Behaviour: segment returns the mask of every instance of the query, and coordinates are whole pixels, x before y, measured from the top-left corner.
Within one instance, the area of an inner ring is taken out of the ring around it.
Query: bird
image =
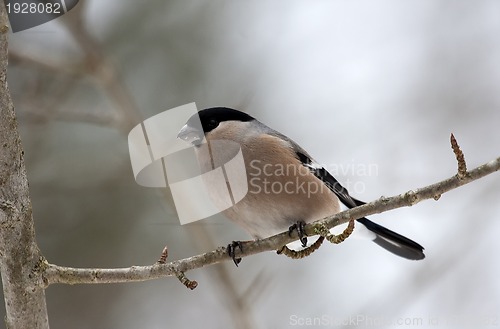
[[[176,137],[194,146],[196,156],[202,172],[207,172],[231,160],[236,152],[225,146],[217,149],[217,158],[214,163],[214,145],[219,142],[237,146],[237,150],[241,150],[246,171],[246,184],[248,191],[243,198],[228,208],[221,207],[223,215],[244,229],[255,239],[262,239],[289,230],[297,229],[300,240],[305,248],[307,239],[301,231],[304,225],[337,213],[341,211],[340,201],[349,209],[366,204],[352,196],[332,175],[300,146],[290,138],[264,124],[245,112],[226,107],[214,107],[201,110],[191,116]],[[356,220],[373,233],[375,243],[394,254],[410,260],[420,260],[425,258],[424,249],[420,244],[404,236],[374,222],[365,217]],[[221,192],[216,190],[214,182],[205,182],[216,205]],[[240,260],[234,257],[234,250],[236,246],[242,249],[241,242],[234,242],[228,246],[228,252],[237,266]]]

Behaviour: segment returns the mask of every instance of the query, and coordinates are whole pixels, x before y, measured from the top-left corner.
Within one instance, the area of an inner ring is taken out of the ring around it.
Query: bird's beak
[[[204,136],[203,132],[198,129],[194,127],[192,127],[186,124],[182,128],[179,132],[177,136],[177,138],[179,138],[194,145],[196,145],[200,144],[204,137]]]

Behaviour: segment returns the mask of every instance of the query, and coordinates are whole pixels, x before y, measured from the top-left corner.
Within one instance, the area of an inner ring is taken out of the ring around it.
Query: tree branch
[[[46,263],[44,274],[44,284],[64,283],[69,284],[114,283],[150,280],[170,276],[176,276],[188,280],[183,274],[187,271],[230,260],[226,248],[221,247],[216,250],[199,255],[163,264],[158,263],[150,266],[134,266],[127,268],[108,269],[74,268],[60,266]],[[411,206],[424,200],[431,199],[438,200],[442,194],[500,170],[500,157],[467,172],[458,174],[447,179],[431,185],[413,190],[391,197],[382,197],[377,200],[355,208],[350,209],[311,224],[306,225],[305,230],[308,235],[315,235],[317,228],[323,226],[330,228],[345,223],[350,220],[384,212],[398,208]],[[279,250],[283,245],[299,239],[295,231],[290,235],[287,231],[265,239],[243,242],[243,251],[235,250],[236,257],[243,257],[267,251]]]

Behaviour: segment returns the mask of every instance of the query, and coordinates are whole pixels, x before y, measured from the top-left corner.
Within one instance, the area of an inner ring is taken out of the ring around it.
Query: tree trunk
[[[28,185],[24,161],[24,154],[19,134],[13,105],[7,85],[6,76],[8,57],[7,41],[8,31],[8,19],[3,1],[0,5],[0,267],[6,310],[6,325],[8,329],[49,328],[44,288],[41,280],[40,269],[44,266],[45,262],[35,242],[34,225],[32,215],[32,208],[29,196]]]

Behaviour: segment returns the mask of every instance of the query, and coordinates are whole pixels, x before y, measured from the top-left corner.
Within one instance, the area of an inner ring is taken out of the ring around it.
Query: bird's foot
[[[235,255],[235,251],[237,247],[241,252],[243,251],[242,242],[240,241],[232,241],[232,243],[228,244],[227,249],[227,253],[231,258],[236,266],[238,267],[238,265],[241,261],[243,259],[239,258],[236,258]]]
[[[290,237],[292,233],[295,229],[296,230],[300,241],[301,241],[302,247],[306,247],[307,245],[307,237],[305,233],[305,225],[306,225],[304,221],[297,221],[296,223],[289,227],[289,235]]]

